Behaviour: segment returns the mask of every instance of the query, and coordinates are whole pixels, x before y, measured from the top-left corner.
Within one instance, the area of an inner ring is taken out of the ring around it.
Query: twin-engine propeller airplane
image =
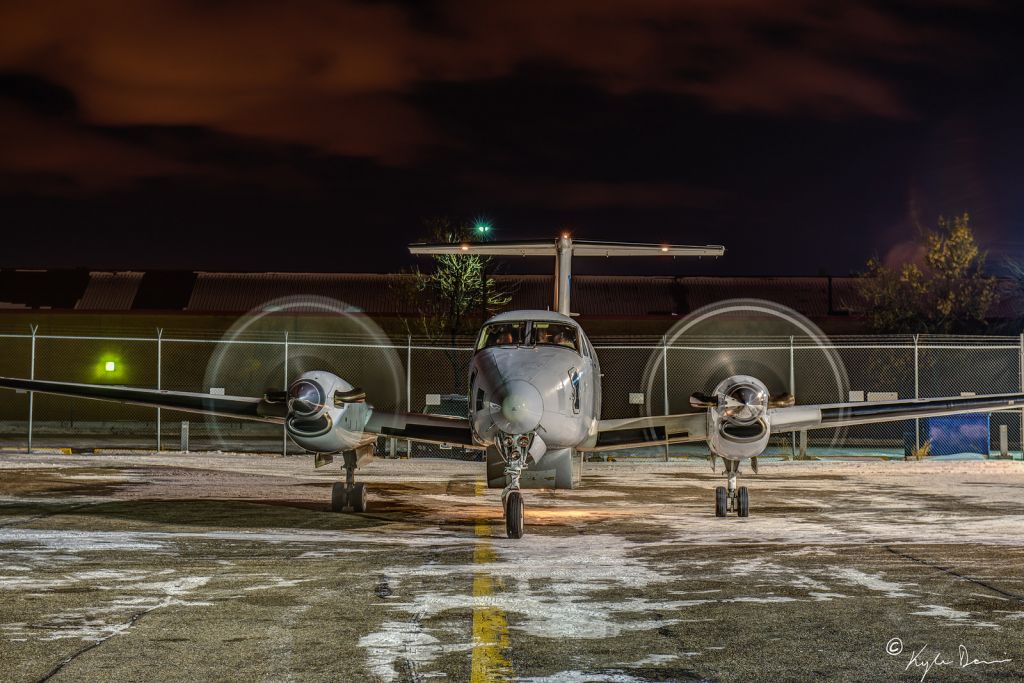
[[[565,235],[553,242],[411,245],[413,254],[538,255],[556,256],[555,311],[524,310],[501,313],[486,322],[480,332],[469,369],[469,415],[464,418],[413,413],[393,414],[373,410],[364,392],[331,373],[316,370],[301,374],[286,391],[266,393],[263,397],[225,396],[130,387],[0,378],[0,387],[75,397],[90,398],[285,425],[289,437],[299,446],[316,454],[316,466],[332,461],[332,454],[341,453],[346,482],[333,484],[331,510],[366,511],[366,486],[355,482],[355,470],[371,457],[378,435],[485,449],[488,485],[501,489],[507,536],[521,538],[525,527],[522,488],[573,488],[579,484],[579,473],[573,466],[575,453],[707,441],[712,457],[724,460],[727,485],[716,488],[715,513],[722,518],[732,511],[745,518],[750,513],[747,487],[736,487],[741,462],[750,461],[754,469],[772,434],[964,413],[1024,408],[1024,393],[823,405],[796,405],[792,395],[771,396],[765,384],[754,376],[736,375],[724,380],[708,394],[696,393],[689,400],[696,412],[674,415],[601,420],[601,373],[596,352],[578,323],[570,315],[571,256],[722,256],[725,247],[636,244],[576,241]]]

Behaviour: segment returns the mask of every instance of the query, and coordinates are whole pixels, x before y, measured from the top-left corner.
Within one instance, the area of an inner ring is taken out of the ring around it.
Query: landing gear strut
[[[716,517],[725,517],[730,512],[735,511],[739,517],[749,517],[749,495],[746,487],[737,487],[737,480],[739,472],[739,461],[723,458],[727,480],[727,487],[723,486],[716,487]]]
[[[361,513],[366,511],[367,503],[367,490],[365,484],[355,482],[355,471],[358,460],[356,451],[352,450],[342,452],[344,462],[343,467],[345,471],[345,483],[339,482],[334,483],[332,489],[331,510],[335,512],[341,512],[350,506],[353,512]]]
[[[506,486],[502,493],[502,501],[508,538],[522,538],[524,531],[524,503],[520,488],[520,477],[525,464],[525,460],[533,440],[533,434],[511,435],[502,433],[496,441],[499,453],[506,459],[505,475],[506,479]]]

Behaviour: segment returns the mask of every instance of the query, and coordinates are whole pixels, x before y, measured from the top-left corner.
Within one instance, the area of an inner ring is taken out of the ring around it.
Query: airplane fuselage
[[[480,444],[491,446],[505,436],[532,435],[530,454],[537,460],[547,451],[578,447],[595,437],[600,413],[600,376],[599,365],[593,348],[580,326],[568,316],[549,311],[513,311],[493,317],[482,328],[470,366],[469,385],[469,415],[474,437]]]

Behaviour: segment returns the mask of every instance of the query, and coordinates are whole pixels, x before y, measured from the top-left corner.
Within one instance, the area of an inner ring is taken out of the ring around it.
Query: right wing
[[[185,412],[205,414],[263,422],[283,424],[287,415],[287,409],[283,400],[278,403],[255,397],[214,395],[203,393],[162,390],[120,386],[62,382],[0,377],[0,388],[117,402],[126,404],[164,408]]]
[[[485,448],[474,441],[468,418],[453,417],[442,415],[433,415],[417,413],[387,413],[374,410],[365,427],[365,431],[389,437],[409,439],[415,441],[428,443],[456,445],[469,448],[481,449]]]
[[[261,398],[242,396],[222,396],[203,393],[174,391],[121,386],[75,383],[0,377],[0,388],[4,388],[73,397],[107,401],[269,423],[284,424],[288,414],[285,396],[265,396]],[[371,433],[431,443],[449,444],[481,449],[473,440],[472,432],[467,418],[411,413],[389,413],[374,410],[363,431]]]

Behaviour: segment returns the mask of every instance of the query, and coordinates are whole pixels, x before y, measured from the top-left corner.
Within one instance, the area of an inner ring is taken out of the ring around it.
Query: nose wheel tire
[[[524,506],[522,496],[519,491],[510,491],[506,497],[505,502],[505,515],[506,529],[508,538],[518,539],[523,537],[524,531]]]
[[[346,485],[340,482],[335,482],[332,487],[331,507],[331,511],[336,512],[342,512],[348,504],[348,493]]]
[[[728,496],[726,487],[722,486],[717,486],[715,492],[715,501],[716,505],[715,510],[716,517],[726,517],[728,512]]]
[[[737,493],[737,512],[739,517],[749,517],[749,497],[747,487],[739,487]]]

